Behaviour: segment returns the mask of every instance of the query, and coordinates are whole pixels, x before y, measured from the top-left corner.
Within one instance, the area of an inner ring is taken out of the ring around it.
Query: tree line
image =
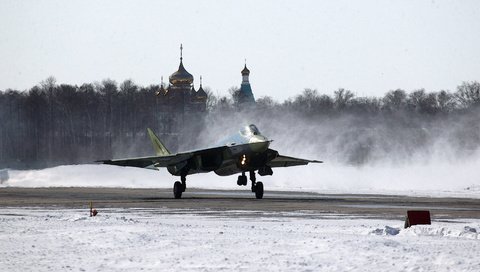
[[[128,79],[120,84],[108,79],[98,83],[87,83],[80,85],[59,84],[51,77],[26,91],[7,89],[0,92],[0,168],[40,168],[64,164],[89,163],[99,159],[109,159],[113,157],[152,155],[150,144],[145,133],[145,127],[153,128],[173,151],[197,147],[211,141],[215,135],[205,130],[230,118],[257,119],[267,127],[271,120],[278,120],[277,124],[285,124],[282,118],[288,118],[294,126],[297,120],[305,120],[309,124],[324,124],[325,120],[337,120],[346,116],[352,116],[357,131],[369,127],[368,120],[390,124],[404,124],[400,127],[415,127],[415,131],[444,122],[469,124],[471,130],[461,144],[475,150],[480,143],[480,133],[475,129],[480,103],[480,82],[462,82],[455,92],[445,91],[431,92],[421,89],[409,92],[400,89],[389,91],[382,97],[357,97],[353,91],[338,88],[331,95],[307,88],[298,95],[279,103],[271,97],[260,97],[254,105],[242,105],[238,100],[238,88],[230,88],[228,96],[216,95],[207,89],[207,113],[203,116],[206,127],[183,122],[184,127],[176,127],[176,118],[182,118],[164,95],[158,95],[159,85],[143,87]],[[372,156],[362,144],[352,150],[343,151],[347,157],[346,162],[360,164]]]
[[[333,92],[334,95],[322,94],[315,89],[306,89],[300,94],[281,103],[275,101],[272,97],[266,96],[260,98],[256,100],[257,107],[265,109],[271,109],[276,108],[293,112],[317,115],[332,115],[349,113],[352,114],[369,114],[406,113],[425,115],[447,114],[453,112],[463,111],[480,106],[480,83],[475,81],[470,82],[464,82],[458,86],[456,92],[451,92],[447,90],[443,90],[436,92],[429,92],[424,89],[420,89],[407,93],[405,90],[399,89],[389,91],[382,97],[357,97],[354,92],[341,88]],[[238,102],[239,88],[231,88],[229,91],[231,97],[211,97],[210,108],[212,110],[224,109],[231,110],[237,109],[242,105]]]
[[[462,82],[454,92],[443,90],[436,92],[430,92],[424,89],[420,89],[409,92],[399,89],[388,91],[381,97],[359,97],[352,91],[340,88],[329,95],[309,88],[289,99],[279,102],[270,97],[262,97],[258,99],[254,108],[239,104],[235,99],[236,87],[230,90],[231,97],[212,97],[207,126],[219,132],[228,130],[228,124],[254,120],[264,133],[274,139],[273,146],[286,154],[322,159],[328,162],[360,166],[380,163],[393,165],[427,163],[440,160],[446,163],[460,163],[464,160],[470,160],[480,155],[480,82]],[[203,144],[213,140],[209,137],[210,133],[204,133],[202,139],[207,139]]]

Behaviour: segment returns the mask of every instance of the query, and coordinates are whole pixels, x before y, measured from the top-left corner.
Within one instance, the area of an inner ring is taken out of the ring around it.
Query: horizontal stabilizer
[[[302,165],[306,165],[310,163],[323,163],[323,161],[311,160],[304,159],[291,157],[279,155],[274,159],[267,164],[268,166],[273,167],[286,167]]]

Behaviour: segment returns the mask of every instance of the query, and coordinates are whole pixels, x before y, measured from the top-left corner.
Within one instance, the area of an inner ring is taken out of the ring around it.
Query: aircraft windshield
[[[243,135],[260,135],[260,131],[258,129],[255,125],[251,124],[252,125],[247,126],[239,132]]]

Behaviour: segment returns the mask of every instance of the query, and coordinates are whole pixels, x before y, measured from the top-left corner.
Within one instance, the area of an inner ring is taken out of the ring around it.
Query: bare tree
[[[472,106],[476,106],[480,105],[480,83],[476,81],[471,81],[473,82],[464,82],[459,86],[457,87],[457,91],[456,96],[459,101],[460,104],[465,108]]]

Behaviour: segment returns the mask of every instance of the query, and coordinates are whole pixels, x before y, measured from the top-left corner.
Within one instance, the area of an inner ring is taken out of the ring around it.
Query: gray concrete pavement
[[[10,207],[32,207],[87,208],[89,201],[93,201],[94,205],[97,209],[108,208],[154,208],[191,210],[192,213],[208,211],[222,213],[220,212],[242,210],[253,212],[278,213],[287,214],[291,212],[300,211],[317,215],[342,214],[353,216],[377,218],[404,219],[407,210],[416,209],[430,210],[433,219],[441,220],[446,219],[471,218],[480,218],[480,200],[464,198],[441,198],[376,195],[323,194],[296,192],[267,191],[262,200],[257,200],[249,190],[215,190],[187,189],[182,199],[173,199],[172,189],[136,189],[114,188],[87,188],[81,187],[63,188],[18,188],[9,187],[0,189],[0,210]]]

